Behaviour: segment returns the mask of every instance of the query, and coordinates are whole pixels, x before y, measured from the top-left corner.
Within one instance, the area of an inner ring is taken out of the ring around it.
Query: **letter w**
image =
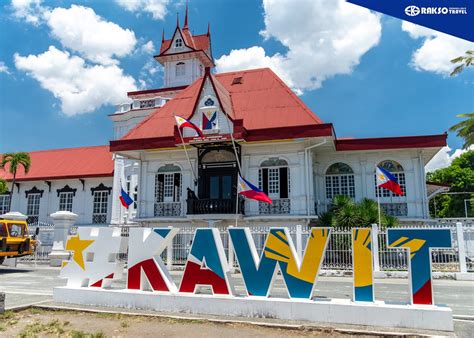
[[[250,296],[259,296],[268,297],[269,293],[277,272],[277,262],[282,273],[290,298],[311,298],[319,269],[322,263],[330,232],[330,228],[312,228],[302,261],[297,254],[287,228],[271,228],[266,240],[262,255],[259,259],[249,228],[229,228],[229,233],[243,277],[247,291]]]

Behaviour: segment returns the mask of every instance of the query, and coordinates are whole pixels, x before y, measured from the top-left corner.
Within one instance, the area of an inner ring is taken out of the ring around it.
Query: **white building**
[[[132,103],[118,105],[116,113],[109,115],[114,124],[114,140],[110,141],[109,165],[114,167],[87,174],[78,170],[94,160],[89,155],[90,148],[61,150],[71,154],[67,177],[55,174],[32,174],[34,170],[51,170],[64,164],[65,158],[48,160],[49,166],[39,168],[33,152],[32,172],[19,178],[18,192],[14,194],[12,210],[18,210],[32,217],[47,220],[50,213],[65,208],[79,214],[79,224],[99,223],[95,207],[99,202],[99,195],[107,201],[101,203],[101,211],[107,206],[107,216],[100,216],[100,223],[121,224],[133,222],[156,226],[175,225],[229,225],[234,223],[237,214],[240,224],[278,225],[305,224],[327,209],[335,195],[347,195],[356,199],[380,197],[381,205],[387,213],[406,218],[428,218],[428,206],[424,166],[446,143],[446,134],[423,136],[354,139],[337,139],[332,124],[321,121],[269,68],[214,74],[210,32],[194,36],[189,31],[187,13],[184,26],[177,26],[170,40],[163,37],[159,55],[153,57],[164,66],[164,88],[127,93]],[[236,198],[236,186],[239,167],[241,175],[265,191],[274,201],[272,205]],[[401,198],[386,190],[378,191],[375,187],[375,168],[379,164],[395,174],[405,193]],[[201,138],[191,129],[184,129],[184,145],[175,123],[174,115],[189,119],[204,131],[205,137]],[[136,202],[126,210],[118,200],[122,186]],[[73,165],[77,159],[73,153],[80,150],[82,165]],[[0,212],[5,211],[5,200],[9,198],[5,194],[0,200]],[[39,208],[33,207],[39,198]]]

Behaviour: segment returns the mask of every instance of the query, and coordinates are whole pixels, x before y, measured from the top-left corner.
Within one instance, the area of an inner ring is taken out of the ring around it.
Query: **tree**
[[[8,190],[7,184],[5,180],[1,178],[0,179],[0,194],[3,194],[7,192]]]
[[[462,72],[465,68],[474,65],[474,50],[469,50],[467,51],[466,51],[464,56],[460,56],[451,60],[450,62],[454,64],[458,64],[450,74],[450,76],[455,76]]]
[[[465,204],[464,200],[474,198],[474,194],[470,193],[474,191],[474,150],[470,150],[454,160],[449,167],[436,170],[427,174],[427,181],[436,183],[447,184],[450,186],[450,191],[459,194],[445,194],[439,195],[430,201],[430,214],[435,217],[465,217]],[[470,209],[467,214],[474,217],[474,203],[470,203]]]
[[[323,226],[340,227],[344,228],[363,227],[367,227],[375,223],[379,224],[378,211],[378,205],[376,201],[366,198],[357,203],[351,198],[347,196],[339,195],[333,198],[331,207],[329,211],[321,214],[318,217],[317,226]],[[391,227],[397,225],[398,221],[397,218],[386,214],[381,209],[381,222],[383,227]]]
[[[16,153],[7,153],[3,155],[0,164],[0,168],[4,169],[8,164],[8,171],[13,175],[12,186],[10,193],[10,198],[8,210],[10,210],[11,206],[13,190],[14,184],[15,186],[17,172],[20,166],[24,167],[23,168],[25,173],[28,173],[31,165],[31,159],[29,154],[25,152],[20,152]]]
[[[468,113],[466,114],[460,114],[456,116],[461,117],[465,117],[465,120],[456,124],[450,128],[450,131],[456,131],[458,137],[464,138],[464,144],[462,148],[467,149],[474,144],[474,113]]]

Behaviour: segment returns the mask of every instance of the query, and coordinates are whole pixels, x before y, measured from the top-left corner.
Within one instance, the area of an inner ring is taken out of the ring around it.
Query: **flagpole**
[[[183,146],[183,147],[185,151],[186,156],[191,169],[192,174],[194,181],[193,191],[196,184],[197,180],[194,169],[189,157],[182,133],[180,128],[178,125],[178,130]]]
[[[230,134],[231,140],[235,155],[238,168],[238,175],[241,175],[242,172],[238,154],[237,151],[234,138],[233,135],[233,130],[230,125],[229,119],[230,119],[228,114],[227,113],[223,108],[222,110],[226,117],[227,126]],[[237,176],[236,193],[236,206],[235,223],[235,227],[239,226],[238,225],[238,211],[239,213],[238,206],[239,199],[238,188],[238,183],[239,179]]]

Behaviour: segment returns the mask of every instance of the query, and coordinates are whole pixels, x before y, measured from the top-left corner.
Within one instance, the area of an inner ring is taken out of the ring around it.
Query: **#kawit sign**
[[[367,228],[355,228],[352,232],[353,264],[353,296],[351,300],[339,300],[321,301],[313,300],[314,289],[332,229],[326,227],[312,228],[302,258],[298,255],[288,230],[284,227],[270,228],[261,255],[257,253],[255,244],[248,228],[229,228],[228,233],[245,287],[245,295],[236,293],[219,231],[215,228],[200,228],[196,229],[181,281],[176,285],[161,256],[178,232],[178,228],[130,228],[128,239],[120,236],[120,229],[81,227],[76,235],[69,238],[66,248],[72,252],[71,260],[63,264],[61,276],[68,279],[67,287],[55,289],[55,301],[108,306],[136,307],[167,311],[249,316],[270,316],[279,318],[393,326],[392,322],[405,327],[427,327],[437,329],[452,329],[452,315],[450,309],[433,306],[431,272],[431,248],[447,248],[451,246],[450,229],[387,229],[388,247],[407,249],[409,256],[409,275],[412,304],[425,307],[390,305],[374,300],[373,281],[372,232]],[[290,299],[269,297],[270,291],[279,271]],[[118,288],[124,268],[116,259],[117,254],[128,251],[127,274],[125,286]],[[210,286],[213,295],[197,294],[199,286]],[[414,314],[402,312],[410,308],[419,311]],[[385,312],[379,323],[373,322]],[[360,316],[363,307],[365,315]]]

